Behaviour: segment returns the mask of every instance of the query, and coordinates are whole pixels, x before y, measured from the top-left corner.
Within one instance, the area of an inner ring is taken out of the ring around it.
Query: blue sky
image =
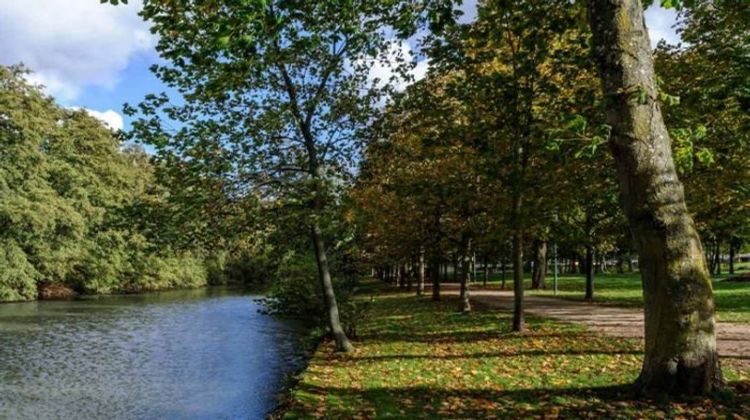
[[[0,0],[0,63],[7,65],[22,62],[36,72],[30,78],[35,82],[45,85],[47,92],[55,97],[64,106],[85,108],[114,128],[128,128],[129,120],[121,115],[124,102],[137,103],[148,93],[160,92],[166,88],[149,72],[148,67],[160,60],[154,49],[156,38],[148,32],[148,26],[136,15],[141,6],[140,0],[131,0],[128,5],[113,6],[100,4],[100,0]],[[645,13],[653,45],[662,38],[674,43],[679,39],[671,27],[677,18],[675,12],[653,7]],[[476,0],[464,1],[465,21],[475,16]],[[414,74],[419,77],[425,73],[427,63],[422,63]],[[402,48],[409,50],[409,44],[403,43]],[[385,67],[376,72],[388,72]]]

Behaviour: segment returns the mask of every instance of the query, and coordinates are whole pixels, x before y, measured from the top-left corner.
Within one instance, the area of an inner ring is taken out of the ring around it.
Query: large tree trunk
[[[645,329],[645,355],[641,373],[636,385],[642,394],[678,393],[697,394],[707,393],[723,383],[716,346],[713,292],[698,234],[686,207],[682,183],[678,180],[672,157],[670,141],[657,100],[658,95],[649,40],[640,0],[590,0],[589,14],[594,40],[594,56],[599,69],[608,103],[607,120],[612,129],[610,144],[617,166],[619,183],[626,215],[637,247],[644,291]]]
[[[348,339],[343,329],[340,321],[339,312],[331,278],[323,239],[321,231],[316,220],[312,225],[311,230],[315,251],[316,260],[323,291],[326,306],[328,310],[328,317],[330,329],[336,344],[337,351],[348,352],[353,350],[353,346]]]
[[[545,282],[547,271],[547,242],[540,240],[535,241],[534,262],[532,277],[532,283],[531,288],[535,290],[547,288]]]
[[[595,258],[593,245],[589,244],[586,247],[585,267],[586,275],[585,300],[589,301],[593,301],[594,287],[594,264]]]

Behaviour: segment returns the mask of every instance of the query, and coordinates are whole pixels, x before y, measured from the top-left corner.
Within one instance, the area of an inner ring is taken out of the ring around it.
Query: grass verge
[[[629,273],[627,274],[598,274],[594,280],[594,302],[604,304],[611,304],[619,306],[642,307],[643,303],[641,282],[639,273]],[[750,282],[727,282],[724,276],[713,280],[715,300],[718,320],[724,322],[739,322],[750,323]],[[573,300],[584,300],[585,286],[585,280],[584,276],[564,274],[559,277],[557,297]],[[547,288],[543,290],[529,290],[531,283],[530,279],[526,279],[526,288],[529,294],[544,296],[554,296],[553,279],[551,273],[546,278]],[[488,287],[497,288],[501,282],[499,274],[494,274],[489,278]],[[507,275],[506,288],[512,291],[512,280]]]
[[[750,414],[750,389],[746,378],[728,371],[733,387],[710,398],[675,402],[630,400],[629,385],[637,376],[641,359],[640,345],[637,341],[598,336],[581,327],[532,317],[528,319],[528,331],[523,334],[509,333],[510,315],[481,307],[471,314],[461,314],[456,311],[458,301],[446,298],[442,303],[376,287],[369,290],[374,296],[370,317],[360,328],[360,334],[352,354],[336,354],[329,342],[321,344],[290,395],[286,412],[278,416],[285,418],[440,418],[577,417],[610,418],[674,417],[678,418],[709,417],[747,418]]]

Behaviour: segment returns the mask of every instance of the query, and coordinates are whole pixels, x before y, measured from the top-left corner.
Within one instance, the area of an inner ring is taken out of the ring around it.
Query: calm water
[[[284,376],[301,364],[300,343],[301,330],[293,325],[258,313],[253,297],[224,290],[209,290],[173,292],[136,296],[108,297],[79,301],[0,304],[0,418],[48,419],[237,418],[248,419],[261,418],[275,406],[276,396],[283,386]]]

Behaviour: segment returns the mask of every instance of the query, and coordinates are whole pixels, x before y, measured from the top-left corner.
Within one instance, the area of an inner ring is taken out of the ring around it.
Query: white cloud
[[[122,130],[124,126],[123,117],[117,112],[111,109],[103,112],[98,111],[84,108],[84,111],[93,117],[101,121],[106,126],[111,129],[116,130]]]
[[[22,62],[36,72],[30,79],[35,82],[46,85],[47,92],[64,101],[76,99],[85,87],[94,86],[112,89],[118,82],[120,74],[135,54],[152,51],[156,39],[148,32],[148,25],[137,16],[142,4],[140,0],[131,0],[128,5],[112,6],[108,4],[100,4],[99,0],[1,0],[0,5],[0,62],[7,65]]]
[[[379,80],[382,85],[387,83],[393,79],[396,90],[401,91],[413,81],[402,78],[396,69],[401,62],[410,63],[414,63],[416,57],[408,41],[402,39],[401,41],[393,42],[386,56],[368,63],[370,69],[368,77],[372,81]],[[416,63],[416,64],[408,73],[414,82],[420,80],[425,77],[429,68],[429,61],[425,59]]]
[[[665,9],[657,5],[653,5],[645,11],[645,17],[651,43],[654,48],[661,39],[665,40],[671,44],[676,44],[680,42],[680,38],[673,27],[677,21],[677,12],[673,9]]]
[[[97,119],[102,122],[105,127],[115,130],[122,130],[124,126],[124,121],[122,115],[115,111],[110,109],[104,112],[86,108],[72,106],[67,109],[76,110],[81,110],[81,109],[91,116]]]

